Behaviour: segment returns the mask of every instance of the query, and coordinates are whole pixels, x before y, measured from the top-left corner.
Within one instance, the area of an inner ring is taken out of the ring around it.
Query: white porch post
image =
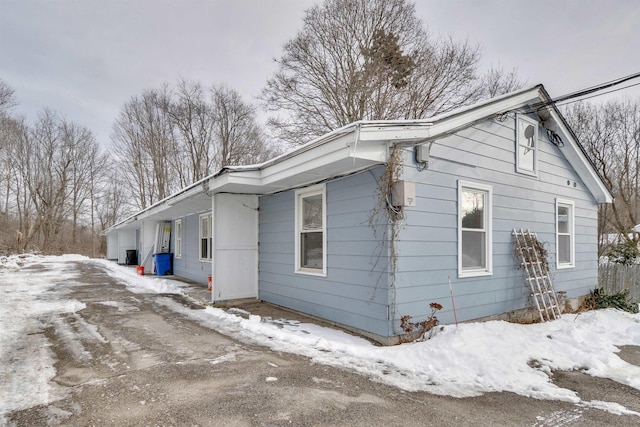
[[[151,273],[153,264],[152,253],[151,254],[155,238],[155,230],[157,221],[151,220],[143,220],[140,232],[140,244],[141,252],[139,255],[139,265],[143,265],[145,270],[145,274]]]
[[[213,279],[213,290],[212,301],[219,301],[246,298],[257,298],[258,292],[258,213],[259,200],[257,195],[231,194],[216,194],[214,198],[213,213],[213,255],[212,259]]]
[[[215,266],[217,261],[216,252],[216,225],[215,204],[215,200],[216,196],[212,194],[211,199],[211,211],[212,215],[211,224],[212,241],[211,246],[211,272],[210,272],[212,281],[211,292],[211,303],[215,303],[216,299],[215,297],[216,293],[217,279],[215,274],[216,270]]]

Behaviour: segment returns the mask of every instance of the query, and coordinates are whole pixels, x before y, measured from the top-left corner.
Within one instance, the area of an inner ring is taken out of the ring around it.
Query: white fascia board
[[[167,197],[151,206],[132,215],[120,222],[104,230],[103,233],[108,234],[113,231],[121,229],[136,228],[140,227],[140,221],[163,212],[169,209],[174,205],[204,192],[205,192],[203,185],[207,180],[202,180],[194,184]]]
[[[174,205],[204,192],[206,191],[201,184],[190,189],[164,199],[146,210],[136,215],[138,220],[157,215],[169,209]]]
[[[401,122],[363,122],[361,126],[359,140],[363,142],[368,141],[386,141],[398,143],[404,142],[414,143],[445,136],[451,133],[507,111],[513,110],[529,104],[533,101],[540,102],[540,87],[537,86],[528,90],[513,95],[492,100],[482,104],[463,109],[453,114],[449,113],[423,121]]]
[[[400,123],[391,125],[370,123],[372,124],[363,124],[361,128],[358,142],[377,141],[382,141],[397,142],[417,140],[427,138],[431,135],[430,130],[434,123],[430,122],[426,122],[423,124],[413,124],[409,125]]]
[[[262,182],[259,170],[237,170],[235,171],[229,171],[210,179],[209,186],[209,193],[212,194],[227,192],[230,187],[237,188],[238,186],[245,188],[244,193],[251,193],[260,194]]]
[[[210,180],[209,187],[210,193],[226,192],[260,194],[267,194],[315,183],[338,176],[358,171],[377,164],[381,164],[387,161],[387,144],[371,142],[363,144],[357,144],[355,126],[352,131],[303,151],[292,156],[258,169],[248,170],[228,170]]]
[[[344,174],[354,172],[372,165],[386,162],[386,146],[382,150],[379,146],[375,155],[373,150],[368,148],[365,156],[359,156],[358,152],[366,153],[361,144],[357,144],[353,132],[346,135],[316,147],[310,150],[271,166],[262,170],[262,185],[269,187],[280,182],[290,181],[290,178],[299,177],[298,185],[309,184],[324,179],[328,179],[337,174]],[[331,165],[340,165],[336,168],[332,168]]]

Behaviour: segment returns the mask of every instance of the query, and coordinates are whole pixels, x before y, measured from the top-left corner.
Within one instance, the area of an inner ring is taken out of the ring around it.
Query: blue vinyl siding
[[[429,304],[436,301],[445,307],[437,314],[442,323],[450,323],[454,320],[448,280],[451,278],[458,320],[468,320],[524,308],[531,306],[523,272],[517,268],[511,232],[513,228],[532,229],[546,245],[553,281],[557,291],[565,291],[570,299],[585,294],[597,286],[597,204],[564,157],[560,148],[547,141],[545,132],[539,132],[538,178],[515,172],[515,120],[499,122],[489,120],[435,142],[431,149],[431,161],[427,170],[419,172],[412,166],[411,153],[407,153],[403,179],[416,182],[417,207],[405,208],[406,216],[397,246],[399,256],[394,309],[395,331],[399,332],[399,318],[409,314],[419,321],[430,314]],[[457,278],[457,183],[459,179],[492,186],[493,197],[492,224],[493,275],[480,277]],[[555,255],[555,198],[575,201],[576,268],[556,270]]]
[[[326,187],[327,225],[327,277],[317,277],[294,273],[294,190],[260,198],[259,268],[259,299],[288,307],[349,326],[386,336],[390,334],[387,312],[389,302],[387,268],[387,249],[380,239],[385,226],[375,227],[378,235],[374,234],[374,229],[370,223],[371,212],[377,202],[376,191],[378,178],[383,169],[379,168],[328,182]]]
[[[562,149],[550,143],[543,131],[539,131],[537,176],[516,173],[515,119],[502,122],[489,120],[433,142],[428,170],[418,171],[410,148],[405,148],[405,163],[402,179],[416,183],[416,207],[406,207],[396,246],[398,256],[395,285],[391,284],[389,272],[389,248],[384,239],[384,211],[374,218],[375,232],[371,225],[372,212],[378,205],[378,181],[384,169],[380,167],[327,183],[327,278],[294,274],[294,190],[260,198],[260,244],[259,291],[261,299],[383,336],[401,335],[400,318],[408,314],[417,322],[431,314],[429,303],[438,301],[444,308],[437,315],[442,323],[452,323],[454,319],[450,293],[450,277],[459,321],[470,320],[517,310],[531,306],[523,271],[519,269],[514,254],[512,228],[520,228],[533,230],[546,245],[553,280],[557,290],[566,292],[568,299],[584,295],[597,285],[597,204],[564,157]],[[459,278],[457,268],[458,180],[492,186],[492,250],[493,272],[487,276]],[[575,205],[575,268],[556,270],[555,209],[556,198],[573,201]]]
[[[182,239],[182,259],[173,258],[173,271],[175,275],[206,285],[208,276],[212,274],[211,262],[199,262],[199,214],[194,214],[182,218],[182,230],[183,234]],[[175,240],[172,236],[172,245],[175,244]],[[172,225],[175,231],[175,220]]]

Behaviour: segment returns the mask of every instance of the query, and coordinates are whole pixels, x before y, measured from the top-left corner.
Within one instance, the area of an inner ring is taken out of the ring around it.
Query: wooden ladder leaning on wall
[[[542,245],[537,238],[537,235],[528,230],[519,230],[513,229],[512,233],[515,238],[516,252],[520,259],[522,268],[526,271],[526,276],[525,280],[528,284],[530,288],[532,297],[534,301],[542,322],[550,320],[559,319],[561,314],[556,293],[549,275],[548,264],[541,257],[537,246]]]

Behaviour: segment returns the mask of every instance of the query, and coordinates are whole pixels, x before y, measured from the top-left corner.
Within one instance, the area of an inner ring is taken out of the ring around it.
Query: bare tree
[[[124,180],[122,188],[132,194],[137,209],[143,209],[166,197],[174,191],[210,175],[217,169],[229,165],[238,165],[263,161],[277,152],[267,144],[262,128],[257,124],[255,107],[244,102],[236,91],[222,85],[205,88],[198,82],[180,81],[174,91],[165,84],[158,90],[148,90],[126,103],[113,126],[112,143]]]
[[[69,196],[67,202],[70,206],[72,221],[71,244],[75,247],[78,237],[79,223],[83,215],[93,217],[92,205],[93,201],[95,182],[101,175],[107,164],[107,156],[101,153],[100,148],[93,135],[88,129],[74,123],[63,120],[60,124],[63,148],[67,153],[68,157],[71,162],[69,182]]]
[[[256,118],[256,108],[243,102],[238,92],[223,85],[211,88],[212,108],[212,117],[214,125],[215,149],[215,163],[218,168],[229,166],[256,163],[266,160],[275,153],[268,147],[264,133],[257,123]]]
[[[516,68],[514,68],[510,71],[505,71],[503,67],[492,67],[487,71],[483,77],[481,87],[483,91],[482,98],[492,98],[504,94],[510,93],[523,87],[525,82],[521,81]]]
[[[15,166],[11,157],[11,153],[20,135],[22,122],[5,115],[0,114],[0,181],[5,185],[2,189],[2,199],[0,202],[0,215],[8,216],[9,212],[9,208],[11,193],[11,188],[15,180]]]
[[[104,172],[108,166],[107,155],[102,153],[92,133],[86,128],[63,118],[57,113],[47,109],[41,112],[33,124],[28,124],[26,119],[10,116],[9,109],[16,105],[13,89],[0,80],[0,251],[20,251],[37,249],[48,252],[73,251],[93,254],[93,242],[95,237],[94,208],[100,188],[104,181]]]
[[[78,232],[87,229],[87,223],[91,215],[90,208],[92,193],[92,177],[105,163],[95,139],[89,130],[62,118],[56,113],[50,110],[44,110],[32,127],[16,121],[13,134],[14,140],[8,153],[8,159],[13,168],[15,176],[8,191],[14,201],[12,213],[16,219],[18,239],[16,248],[21,251],[34,248],[49,252],[56,252],[78,248],[79,238]]]
[[[13,89],[7,84],[4,81],[0,80],[0,113],[4,112],[8,110],[18,104],[15,98],[15,93]]]
[[[615,195],[614,203],[609,206],[600,206],[599,217],[600,249],[605,253],[609,242],[605,235],[609,233],[616,233],[624,239],[630,239],[631,229],[640,222],[640,102],[622,102],[616,101],[597,106],[586,103],[574,104],[564,112],[578,138],[589,154],[592,161],[599,173]]]
[[[127,213],[127,197],[128,193],[123,190],[122,184],[117,176],[117,172],[111,169],[104,169],[103,174],[96,178],[96,185],[94,189],[95,198],[94,209],[96,219],[99,225],[99,230],[104,230],[124,218]],[[100,236],[100,253],[106,254],[106,240],[104,236]]]
[[[456,42],[450,38],[436,39],[429,36],[420,19],[416,16],[414,4],[406,0],[326,0],[322,4],[310,8],[305,14],[303,30],[285,45],[282,57],[276,60],[280,68],[268,81],[260,96],[265,106],[272,114],[269,123],[279,137],[293,143],[301,143],[339,127],[360,119],[417,119],[445,112],[476,101],[487,93],[482,88],[483,80],[477,70],[480,53],[479,47],[466,42]]]
[[[32,244],[40,232],[42,237],[41,248],[47,250],[52,246],[54,235],[58,232],[66,212],[67,185],[69,176],[70,161],[62,148],[62,140],[58,123],[59,117],[51,110],[46,110],[41,113],[33,130],[25,130],[13,153],[13,159],[18,169],[21,179],[29,199],[29,205],[23,203],[25,220],[21,231],[24,237],[21,250]]]
[[[213,152],[214,124],[211,106],[207,99],[207,92],[199,82],[188,82],[183,80],[179,82],[175,91],[175,99],[171,102],[168,113],[171,117],[176,128],[179,143],[177,147],[178,153],[173,159],[173,165],[181,188],[191,183],[198,181],[212,173],[214,168],[213,160]]]
[[[126,103],[113,126],[112,140],[114,152],[118,158],[121,170],[133,190],[133,196],[139,209],[143,209],[166,197],[180,186],[173,183],[169,162],[170,157],[176,154],[176,139],[172,120],[168,112],[170,105],[170,94],[168,86],[164,85],[161,89],[145,91],[141,96],[135,96]]]

